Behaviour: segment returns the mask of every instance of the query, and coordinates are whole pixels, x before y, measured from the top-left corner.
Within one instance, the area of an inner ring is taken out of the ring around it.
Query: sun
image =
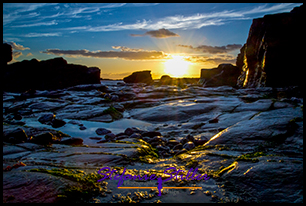
[[[172,59],[167,60],[164,64],[165,66],[164,72],[172,77],[181,77],[187,74],[188,74],[189,64],[189,62],[185,61],[183,56],[180,56],[172,55]]]

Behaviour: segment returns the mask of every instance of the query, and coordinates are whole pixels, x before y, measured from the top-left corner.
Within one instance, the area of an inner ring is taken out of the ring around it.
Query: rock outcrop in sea
[[[68,64],[66,60],[61,57],[57,58],[40,61],[33,59],[29,61],[25,60],[7,65],[4,72],[3,81],[4,91],[15,92],[23,92],[31,89],[34,90],[51,90],[60,89],[77,85],[84,84],[100,84],[100,69],[96,67],[89,67],[81,65],[72,64]]]
[[[153,81],[151,74],[151,71],[147,71],[147,70],[145,71],[140,71],[134,72],[130,75],[122,79],[126,83],[152,83]]]
[[[282,13],[270,15],[266,15],[262,18],[254,19],[250,29],[247,41],[241,49],[236,64],[242,72],[238,80],[237,85],[241,87],[258,87],[262,86],[279,87],[297,85],[303,85],[304,79],[304,71],[302,67],[304,55],[302,45],[304,45],[304,38],[303,25],[305,25],[305,17],[304,4],[302,6],[294,8],[290,13]]]
[[[220,64],[217,68],[209,69],[201,69],[201,76],[200,78],[205,87],[218,86],[232,86],[232,87],[236,86],[238,76],[240,75],[241,71],[238,67],[231,64]]]

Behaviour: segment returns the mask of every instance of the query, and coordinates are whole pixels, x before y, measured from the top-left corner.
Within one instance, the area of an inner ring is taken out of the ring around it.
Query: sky
[[[237,54],[247,39],[252,19],[262,17],[267,14],[290,12],[293,8],[301,5],[303,3],[3,3],[3,41],[13,46],[13,59],[11,63],[34,58],[41,60],[62,57],[69,63],[85,65],[89,67],[95,66],[101,68],[101,78],[121,79],[135,71],[150,70],[153,78],[157,79],[164,75],[169,75],[173,77],[200,77],[200,70],[204,68],[208,69],[217,67],[220,63],[230,63],[235,65]]]

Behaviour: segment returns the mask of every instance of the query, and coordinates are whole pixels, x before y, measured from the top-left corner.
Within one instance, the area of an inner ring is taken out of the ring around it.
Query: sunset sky
[[[14,53],[14,58],[13,62],[33,59],[44,60],[60,56],[66,59],[69,63],[80,64],[88,66],[96,66],[100,68],[102,78],[120,79],[130,74],[134,71],[151,70],[152,78],[159,78],[165,74],[172,76],[200,77],[200,68],[212,68],[221,63],[230,63],[235,64],[238,51],[246,41],[253,18],[258,18],[268,14],[287,12],[303,3],[203,3],[197,4],[175,3],[64,3],[3,3],[3,41],[12,45]]]

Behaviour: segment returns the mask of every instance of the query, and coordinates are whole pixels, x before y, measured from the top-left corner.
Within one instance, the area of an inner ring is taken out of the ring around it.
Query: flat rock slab
[[[72,186],[78,184],[71,181],[63,178],[57,177],[47,174],[42,173],[24,172],[18,172],[10,171],[3,173],[3,202],[6,203],[54,203],[57,199],[57,195],[62,194],[62,189],[69,185]]]
[[[110,114],[106,114],[104,115],[103,115],[87,119],[88,121],[103,122],[112,122],[113,120],[112,116]]]
[[[102,107],[90,105],[68,105],[68,106],[64,108],[59,111],[57,111],[57,118],[64,119],[87,119],[96,116],[102,115],[103,113],[108,107]]]
[[[282,135],[287,135],[288,131],[288,127],[289,121],[297,117],[303,118],[303,114],[301,108],[285,108],[269,111],[263,112],[259,114],[253,118],[249,120],[239,122],[232,126],[225,129],[210,139],[205,145],[219,145],[217,144],[225,145],[241,150],[253,149],[260,143],[267,140],[271,140],[274,138],[281,138]]]
[[[22,156],[15,157],[14,159],[19,160],[25,163],[33,164],[52,165],[59,165],[69,167],[75,167],[82,168],[87,166],[99,166],[105,163],[108,163],[108,165],[116,165],[125,162],[125,157],[132,157],[138,154],[137,148],[141,147],[141,145],[134,144],[114,143],[105,143],[98,147],[75,147],[63,145],[56,145],[51,148],[33,152],[28,152]],[[9,160],[13,158],[8,155],[4,155],[4,159]]]
[[[288,158],[282,156],[283,164],[277,161],[273,162],[263,161],[256,163],[245,162],[241,161],[232,163],[233,167],[222,175],[222,179],[230,183],[235,187],[232,188],[237,195],[241,196],[245,201],[256,202],[259,200],[262,202],[275,202],[279,203],[282,202],[303,203],[303,164],[292,163]],[[252,196],[244,196],[244,194],[252,194]]]

